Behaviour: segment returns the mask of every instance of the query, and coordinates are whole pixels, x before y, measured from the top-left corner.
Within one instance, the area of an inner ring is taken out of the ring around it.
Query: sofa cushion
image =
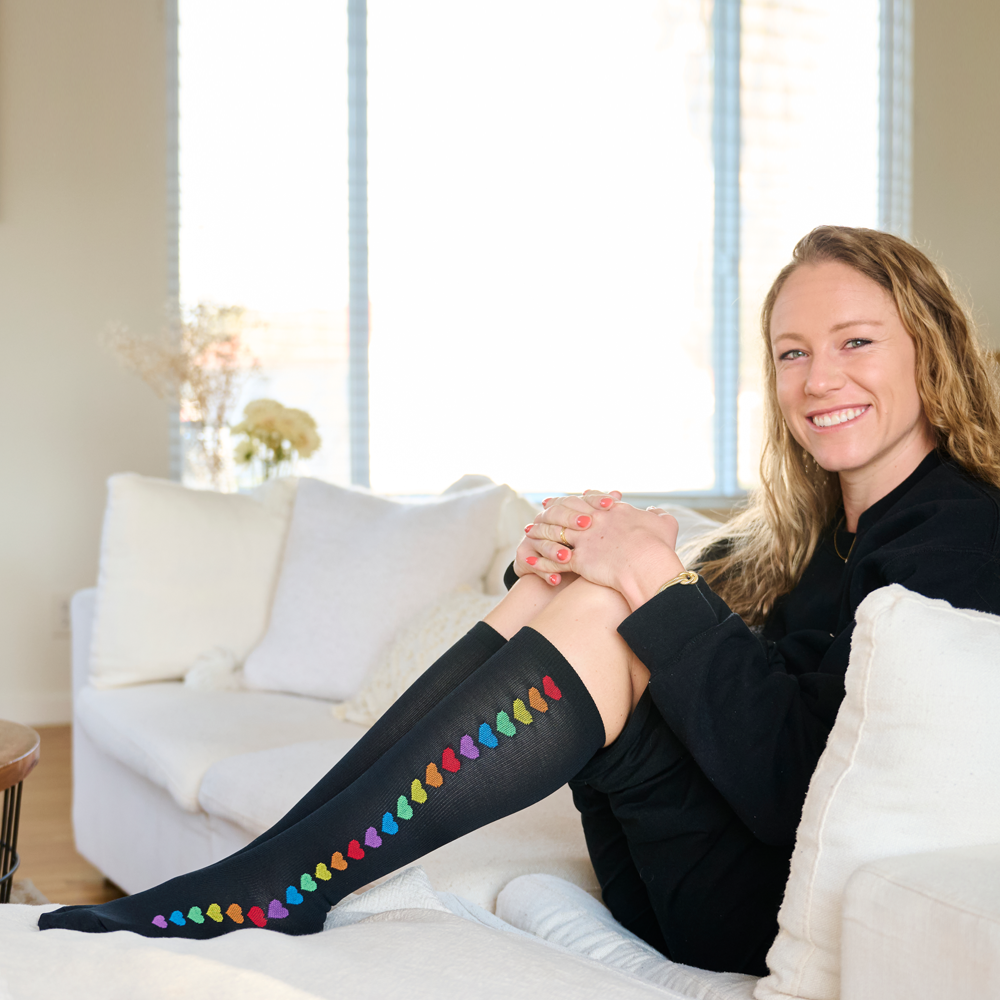
[[[953,609],[946,601],[929,599],[894,585],[871,593],[858,608],[844,700],[807,794],[779,919],[780,931],[767,959],[772,974],[758,983],[755,998],[801,997],[810,1000],[834,1000],[839,994],[842,906],[846,881],[858,868],[877,859],[1000,840],[1000,732],[993,707],[1000,702],[1000,617],[974,611]]]
[[[251,687],[340,700],[354,696],[367,673],[387,647],[398,628],[422,608],[462,585],[479,589],[497,550],[501,508],[516,495],[507,486],[487,486],[440,497],[425,503],[405,503],[313,480],[303,480],[299,486],[266,636],[247,658],[244,677]]]
[[[180,678],[200,654],[215,647],[229,649],[240,662],[264,633],[295,490],[295,480],[278,480],[249,496],[186,489],[177,483],[130,474],[111,476],[102,534],[98,590],[90,653],[90,681],[96,688]]]
[[[84,687],[75,703],[76,720],[100,749],[171,794],[180,807],[191,812],[199,811],[198,793],[205,774],[216,761],[263,748],[280,747],[300,741],[359,738],[362,728],[333,718],[326,702],[273,693],[192,691],[177,681],[106,690]]]

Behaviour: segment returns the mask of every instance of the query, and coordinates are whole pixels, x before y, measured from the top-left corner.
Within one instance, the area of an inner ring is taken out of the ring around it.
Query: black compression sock
[[[346,788],[288,828],[257,845],[201,871],[182,876],[145,892],[90,909],[43,913],[38,926],[94,931],[126,929],[148,936],[212,937],[240,927],[259,926],[294,934],[320,931],[328,908],[354,890],[479,827],[540,800],[574,776],[605,741],[601,716],[583,683],[562,655],[536,631],[524,629],[422,718]]]

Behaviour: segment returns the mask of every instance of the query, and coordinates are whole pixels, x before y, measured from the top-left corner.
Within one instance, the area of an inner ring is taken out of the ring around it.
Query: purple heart
[[[168,925],[166,918],[162,915],[157,915],[152,919],[152,923],[157,926],[161,928],[166,929]]]
[[[379,848],[382,844],[382,839],[378,834],[374,827],[369,827],[366,832],[365,837],[365,845],[371,848]]]
[[[470,736],[467,734],[462,737],[460,744],[460,752],[462,756],[471,759],[475,759],[479,757],[480,753]]]
[[[287,917],[289,915],[289,911],[276,899],[272,899],[269,905],[268,913],[267,915],[269,919],[279,919]]]

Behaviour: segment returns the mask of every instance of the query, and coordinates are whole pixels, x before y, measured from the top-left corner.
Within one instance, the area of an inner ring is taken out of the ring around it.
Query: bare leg
[[[554,588],[535,575],[521,578],[505,598],[484,620],[506,639],[526,624],[541,634],[563,654],[583,681],[599,710],[604,723],[607,746],[617,738],[649,682],[649,671],[638,659],[617,632],[617,626],[631,613],[628,604],[618,592],[578,578]]]

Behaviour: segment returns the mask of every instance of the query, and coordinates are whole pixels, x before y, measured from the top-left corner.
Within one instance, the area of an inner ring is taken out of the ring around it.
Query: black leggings
[[[777,932],[777,915],[788,874],[792,846],[770,847],[755,838],[705,776],[659,714],[647,690],[617,741],[594,757],[570,784],[582,821],[590,856],[603,891],[604,902],[619,922],[674,961],[710,970],[766,975],[766,954]]]

